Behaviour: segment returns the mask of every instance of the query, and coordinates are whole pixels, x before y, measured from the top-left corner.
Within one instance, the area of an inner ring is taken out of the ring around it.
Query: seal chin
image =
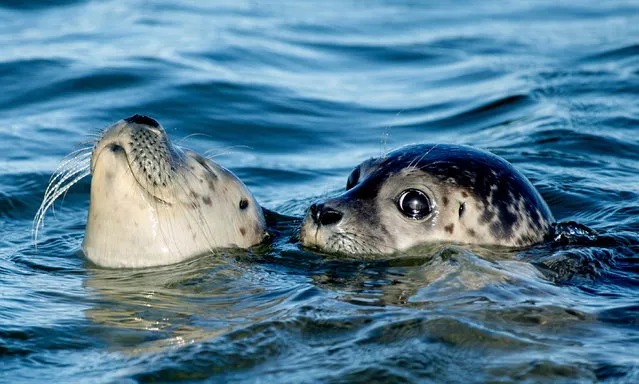
[[[262,210],[244,184],[229,171],[196,153],[173,146],[161,125],[154,120],[136,115],[108,127],[94,146],[91,156],[91,194],[87,225],[82,247],[86,256],[96,264],[108,267],[143,267],[173,263],[220,248],[233,247],[245,248],[260,243],[266,235],[266,225]]]

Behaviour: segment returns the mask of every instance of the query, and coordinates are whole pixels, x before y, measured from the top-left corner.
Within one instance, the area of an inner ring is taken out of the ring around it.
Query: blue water
[[[449,2],[379,1],[270,2],[44,1],[4,1],[0,6],[0,339],[0,382],[138,382],[161,381],[261,382],[639,382],[639,3],[624,1]],[[107,270],[92,265],[79,252],[88,208],[90,178],[75,185],[47,218],[36,250],[31,239],[31,223],[54,167],[88,135],[136,112],[159,119],[173,140],[197,152],[213,151],[218,162],[236,172],[264,207],[299,218],[312,201],[341,193],[350,170],[361,161],[405,144],[443,142],[474,145],[501,155],[519,168],[541,192],[557,219],[577,221],[599,232],[599,240],[568,245],[546,244],[522,251],[435,244],[412,256],[374,260],[341,259],[304,250],[294,239],[296,221],[282,223],[274,243],[251,250],[199,257],[177,265],[139,270]]]

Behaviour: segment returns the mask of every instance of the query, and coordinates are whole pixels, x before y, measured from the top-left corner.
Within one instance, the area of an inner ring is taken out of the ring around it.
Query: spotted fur
[[[228,170],[194,152],[182,149],[172,144],[162,126],[151,118],[137,115],[110,126],[100,135],[91,152],[90,172],[92,176],[90,205],[85,235],[82,247],[87,257],[96,264],[108,267],[143,267],[173,263],[220,248],[233,247],[246,248],[261,242],[267,235],[265,221],[262,210],[244,184]]]
[[[349,178],[347,191],[338,197],[323,202],[323,206],[340,212],[343,216],[339,222],[328,226],[315,223],[310,215],[306,215],[301,232],[301,240],[304,245],[341,253],[389,253],[405,250],[420,243],[444,241],[524,247],[543,241],[548,235],[554,219],[546,203],[527,178],[505,160],[491,153],[467,146],[424,144],[404,147],[390,153],[385,157],[367,160],[358,166]],[[409,188],[421,190],[429,197],[432,210],[427,217],[417,220],[402,215],[397,208],[397,200],[400,193]]]

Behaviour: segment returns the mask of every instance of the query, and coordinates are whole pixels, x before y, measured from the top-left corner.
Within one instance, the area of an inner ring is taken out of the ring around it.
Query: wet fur
[[[83,148],[54,175],[34,223],[34,236],[36,237],[47,210],[55,200],[76,182],[90,173],[92,177],[90,204],[84,241],[82,247],[86,256],[96,264],[108,267],[142,267],[175,263],[194,256],[220,248],[233,247],[245,248],[259,243],[267,236],[265,220],[261,208],[241,181],[229,171],[196,153],[173,146],[161,125],[151,119],[141,120],[139,116],[136,121],[149,122],[139,124],[133,121],[123,120],[105,129],[89,149]]]
[[[547,237],[554,219],[547,205],[529,181],[509,163],[496,155],[467,146],[424,144],[404,147],[390,153],[385,157],[367,160],[357,167],[349,179],[350,189],[336,198],[325,201],[325,205],[344,213],[343,219],[333,227],[317,226],[307,214],[301,230],[301,240],[304,245],[342,253],[390,253],[406,249],[422,243],[440,241],[522,247],[543,241]],[[433,213],[424,220],[414,220],[402,216],[394,205],[397,194],[410,187],[425,191],[432,203]]]

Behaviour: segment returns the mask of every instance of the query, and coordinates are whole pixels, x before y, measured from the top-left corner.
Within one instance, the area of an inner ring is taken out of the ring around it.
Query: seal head
[[[171,143],[163,127],[155,120],[146,116],[136,115],[120,121],[105,129],[92,149],[90,166],[91,180],[90,204],[85,235],[82,246],[85,255],[96,264],[108,267],[144,267],[174,263],[222,247],[249,247],[259,243],[267,236],[265,219],[261,208],[244,184],[230,171],[192,151],[184,150]]]
[[[382,254],[403,251],[420,244],[432,242],[451,242],[522,247],[543,241],[549,233],[554,219],[546,203],[530,182],[507,161],[491,153],[467,146],[439,144],[409,145],[396,150],[384,157],[367,160],[354,169],[348,178],[346,192],[335,198],[314,204],[308,210],[300,232],[302,245],[332,252],[351,254]]]

